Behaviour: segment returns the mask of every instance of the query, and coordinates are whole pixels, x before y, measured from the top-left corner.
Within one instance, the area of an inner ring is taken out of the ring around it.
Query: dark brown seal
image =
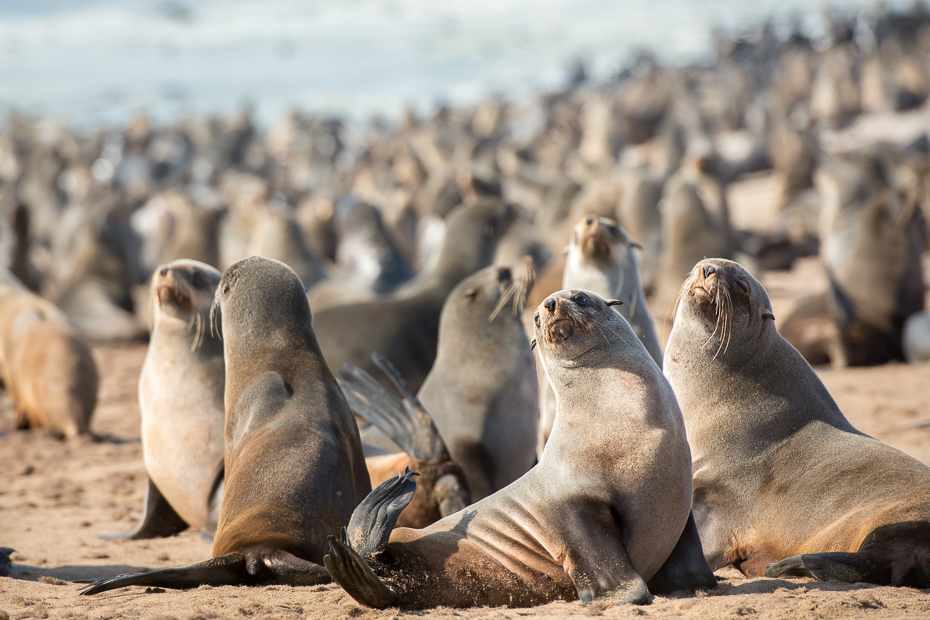
[[[411,472],[379,486],[355,511],[344,541],[330,539],[331,551],[324,561],[333,578],[361,603],[375,607],[425,608],[441,605],[464,607],[483,605],[530,606],[558,599],[604,600],[641,603],[648,598],[647,581],[658,591],[712,586],[715,581],[700,553],[700,541],[689,517],[691,480],[690,458],[682,419],[671,387],[624,319],[595,294],[577,290],[556,292],[543,302],[536,317],[536,337],[559,403],[556,424],[539,464],[511,485],[477,503],[422,530],[390,527],[414,492]]]
[[[683,287],[675,323],[666,350],[665,371],[679,399],[691,447],[694,471],[694,512],[707,560],[714,569],[732,564],[748,576],[808,575],[819,579],[930,587],[930,466],[852,428],[807,362],[776,330],[766,290],[736,262],[712,259],[699,262]]]
[[[307,585],[328,582],[330,578],[321,564],[328,535],[336,534],[347,523],[353,509],[370,488],[357,428],[350,411],[317,345],[305,290],[295,272],[281,262],[254,256],[229,266],[217,289],[214,308],[221,313],[226,364],[225,489],[213,551],[214,558],[201,564],[97,581],[82,593],[92,594],[127,585],[142,585],[185,588],[202,585],[269,584]]]

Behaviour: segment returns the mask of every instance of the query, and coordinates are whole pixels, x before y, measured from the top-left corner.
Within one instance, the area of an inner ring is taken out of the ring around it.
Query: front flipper
[[[143,510],[143,515],[136,527],[130,531],[114,534],[103,534],[98,537],[109,540],[125,538],[134,539],[146,539],[172,536],[188,528],[188,524],[178,515],[151,480],[147,478],[147,487]]]
[[[16,551],[12,548],[0,547],[0,577],[7,577],[13,575],[16,569],[13,566],[10,555]]]
[[[660,569],[648,582],[648,589],[653,594],[666,594],[679,591],[687,591],[706,590],[716,587],[717,582],[712,570],[705,559],[699,534],[694,519],[693,514],[689,513],[689,517],[677,544],[669,557]]]
[[[387,542],[400,514],[411,501],[416,490],[416,483],[413,477],[418,476],[419,472],[412,472],[408,469],[403,473],[382,483],[369,494],[354,510],[345,534],[347,543],[364,558],[369,558],[381,550]]]
[[[352,548],[333,537],[328,537],[330,553],[324,556],[324,563],[332,578],[350,594],[354,599],[363,604],[374,608],[383,609],[392,605],[398,596],[381,581],[363,559]]]
[[[821,581],[837,581],[851,583],[863,582],[883,584],[891,584],[889,567],[887,563],[877,563],[869,554],[842,552],[822,553],[798,555],[787,558],[769,565],[765,573],[767,577],[795,576],[812,577]]]
[[[83,595],[90,595],[127,586],[149,586],[182,589],[196,588],[202,585],[220,586],[225,585],[240,585],[252,583],[254,579],[249,573],[246,566],[246,557],[242,554],[231,554],[185,567],[163,569],[142,573],[99,579],[86,586],[79,593]]]
[[[561,524],[560,530],[566,532],[564,561],[566,571],[571,579],[583,604],[587,604],[596,598],[618,603],[646,604],[650,597],[645,581],[634,567],[619,533],[616,520],[610,509],[603,507],[593,513],[586,510],[584,515],[572,512],[565,515],[566,522]]]

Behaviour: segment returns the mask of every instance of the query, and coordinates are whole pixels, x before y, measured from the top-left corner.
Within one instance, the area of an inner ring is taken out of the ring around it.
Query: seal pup
[[[421,387],[436,358],[440,313],[447,296],[463,279],[490,264],[498,241],[515,217],[514,209],[499,200],[490,199],[459,207],[451,214],[438,259],[434,267],[386,298],[325,308],[316,314],[314,323],[320,346],[331,368],[340,368],[346,363],[351,363],[378,377],[370,358],[372,351],[379,351],[389,358],[416,391]],[[387,381],[379,379],[387,387],[391,387]]]
[[[691,484],[690,456],[681,415],[670,385],[624,319],[604,300],[589,291],[559,291],[543,301],[535,316],[536,341],[558,399],[559,411],[547,450],[534,468],[504,489],[422,530],[390,529],[396,516],[413,495],[415,483],[409,472],[381,485],[356,508],[343,540],[330,539],[330,553],[323,559],[333,578],[361,603],[373,607],[427,608],[437,606],[466,607],[484,605],[531,606],[559,599],[640,603],[648,599],[647,581],[659,591],[713,587],[715,579],[701,556],[696,530],[690,526]]]
[[[201,530],[201,536],[212,541],[223,493],[223,455],[225,374],[223,345],[216,325],[210,326],[210,309],[222,274],[211,266],[192,260],[177,260],[156,269],[152,277],[153,330],[139,381],[142,447],[148,480],[142,519],[132,531],[102,537],[138,539],[172,535],[188,527]]]
[[[253,257],[232,264],[224,273],[215,294],[214,310],[221,316],[226,370],[225,401],[225,489],[211,560],[194,565],[96,581],[81,592],[89,595],[128,585],[158,586],[182,589],[203,585],[318,584],[331,580],[321,563],[328,535],[337,533],[348,521],[353,509],[371,489],[355,421],[316,343],[309,304],[303,285],[292,269],[273,259]]]
[[[399,527],[422,528],[473,503],[464,471],[452,458],[430,415],[410,387],[389,360],[376,352],[372,356],[373,361],[390,379],[402,396],[403,400],[392,394],[363,370],[348,364],[340,372],[339,384],[353,411],[402,447],[403,452],[382,454],[375,448],[363,443],[369,475],[373,487],[394,477],[397,472],[410,468],[420,474],[416,492],[411,502],[403,511],[397,521]]]
[[[712,259],[699,262],[683,287],[674,326],[665,353],[665,372],[679,399],[692,452],[694,475],[694,513],[708,562],[714,570],[731,564],[748,576],[808,575],[819,579],[929,587],[930,578],[930,466],[856,430],[846,419],[809,364],[776,330],[767,291],[736,262]]]
[[[566,249],[566,262],[562,283],[562,289],[580,289],[589,290],[607,298],[621,300],[623,304],[613,307],[626,319],[659,367],[662,368],[662,353],[639,277],[639,263],[633,248],[639,245],[631,242],[625,231],[612,220],[589,215],[584,217],[575,225],[569,245]],[[554,393],[547,381],[540,381],[541,400],[537,453],[541,453],[551,431],[556,410]]]
[[[42,428],[69,439],[90,432],[89,424],[97,402],[99,375],[89,346],[60,309],[51,302],[33,293],[7,269],[0,269],[0,358],[4,383],[13,400],[17,429]]]

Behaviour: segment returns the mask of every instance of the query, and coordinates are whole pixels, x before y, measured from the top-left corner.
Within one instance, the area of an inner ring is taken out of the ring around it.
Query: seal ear
[[[643,250],[643,246],[639,243],[634,241],[630,241],[629,244],[632,247],[641,250]]]
[[[537,341],[534,337],[531,342],[531,351],[534,350],[537,345]]]
[[[464,290],[464,295],[467,299],[472,300],[476,297],[477,293],[478,292],[476,288],[470,288],[465,291]]]
[[[570,250],[570,249],[567,245],[562,251],[562,255],[565,256],[569,254]]]
[[[620,300],[614,299],[610,299],[612,300],[605,300],[606,305],[609,306],[614,306],[623,305],[624,302]]]
[[[765,319],[775,320],[774,314],[766,310],[763,310],[761,314],[761,318],[764,320]]]

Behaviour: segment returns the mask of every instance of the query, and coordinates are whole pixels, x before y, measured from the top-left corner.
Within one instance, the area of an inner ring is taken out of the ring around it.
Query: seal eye
[[[194,272],[191,278],[191,281],[194,287],[200,289],[204,289],[207,283],[203,275],[199,272]]]
[[[748,285],[745,281],[741,280],[736,280],[737,284],[744,294],[748,295],[750,292],[749,286]]]
[[[227,284],[228,285],[224,285],[222,289],[222,292],[224,295],[228,293],[230,289],[229,285]]]
[[[536,328],[540,328],[540,316],[537,312],[534,316],[534,320]]]
[[[577,305],[582,307],[586,307],[590,305],[590,301],[588,297],[584,294],[580,293],[572,298],[572,299]]]

